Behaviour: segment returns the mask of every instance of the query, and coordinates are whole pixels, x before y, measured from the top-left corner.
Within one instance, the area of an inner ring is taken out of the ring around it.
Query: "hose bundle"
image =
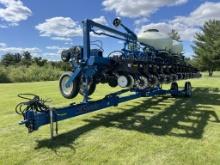
[[[49,108],[45,103],[50,101],[48,99],[44,100],[42,99],[37,95],[29,93],[24,93],[22,94],[18,94],[18,98],[19,97],[23,99],[27,100],[29,101],[20,102],[15,108],[15,112],[20,115],[23,115],[24,116],[26,112],[32,110],[32,111],[41,112],[45,112],[49,110]]]

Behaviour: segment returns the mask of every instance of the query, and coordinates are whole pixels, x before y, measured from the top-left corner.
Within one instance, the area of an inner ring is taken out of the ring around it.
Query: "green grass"
[[[220,163],[220,73],[216,73],[214,77],[210,78],[206,76],[200,79],[196,79],[191,81],[194,88],[194,96],[190,99],[163,97],[155,97],[143,98],[121,104],[119,107],[110,108],[100,111],[84,115],[71,119],[65,121],[59,122],[59,134],[52,142],[50,139],[49,126],[40,127],[39,131],[27,135],[27,131],[24,127],[17,124],[22,118],[13,112],[15,105],[21,101],[16,95],[22,92],[30,92],[38,94],[44,98],[49,97],[54,101],[49,105],[58,106],[68,105],[71,101],[62,98],[58,89],[58,82],[19,83],[13,84],[0,84],[0,165],[23,164],[32,165],[47,164],[52,165],[56,164],[60,165],[69,164],[152,164],[171,164],[175,165],[182,164],[200,164],[198,165],[216,164]],[[98,86],[97,92],[93,97],[97,99],[115,90],[106,86]],[[183,86],[183,82],[179,82],[180,86]],[[77,103],[81,98],[80,97],[76,99]]]

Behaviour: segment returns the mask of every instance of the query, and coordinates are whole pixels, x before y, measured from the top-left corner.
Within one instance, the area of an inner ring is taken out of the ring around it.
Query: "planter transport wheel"
[[[66,84],[70,77],[71,77],[72,73],[73,72],[66,72],[62,74],[59,81],[59,85],[60,91],[63,97],[69,99],[71,99],[77,96],[78,93],[80,88],[79,85],[79,81],[77,78],[74,82],[73,81],[69,87],[66,87]]]

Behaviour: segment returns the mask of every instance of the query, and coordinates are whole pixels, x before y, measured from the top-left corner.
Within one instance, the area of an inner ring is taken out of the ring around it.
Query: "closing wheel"
[[[71,99],[77,96],[78,93],[80,88],[79,85],[79,79],[77,79],[73,82],[72,82],[68,88],[66,85],[67,81],[68,81],[72,74],[72,72],[66,72],[62,74],[59,81],[59,85],[60,91],[63,97],[69,99]]]
[[[185,97],[191,97],[192,95],[192,87],[190,82],[186,82],[184,87]]]
[[[140,78],[139,76],[137,80],[135,80],[135,84],[137,88],[137,89],[142,90],[144,90],[148,88],[149,84],[147,77],[143,76],[140,76]]]
[[[92,95],[94,92],[96,88],[96,83],[92,81],[91,81],[88,86],[88,96]],[[80,85],[80,89],[79,92],[82,96],[83,94],[83,84],[81,81]]]
[[[170,90],[172,91],[171,94],[173,97],[176,97],[178,93],[178,86],[177,82],[172,82],[171,85]]]

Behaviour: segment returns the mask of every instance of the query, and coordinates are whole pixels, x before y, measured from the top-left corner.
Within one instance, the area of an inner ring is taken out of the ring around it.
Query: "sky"
[[[216,19],[220,20],[220,0],[211,0],[209,1],[203,0],[121,0],[50,0],[0,0],[0,56],[8,52],[16,53],[17,52],[30,51],[33,56],[40,56],[49,60],[60,60],[60,52],[74,45],[82,45],[82,29],[81,22],[86,19],[91,19],[99,23],[112,27],[112,20],[116,17],[120,17],[123,23],[136,33],[140,33],[145,30],[151,28],[156,28],[163,32],[167,33],[174,29],[178,31],[183,42],[185,56],[189,57],[193,55],[193,52],[191,47],[196,32],[200,32],[200,29],[204,22],[210,19]],[[103,47],[106,54],[111,51],[117,50],[122,47],[122,43],[107,37],[93,37],[93,40],[103,40]],[[118,29],[122,31],[124,29]]]

